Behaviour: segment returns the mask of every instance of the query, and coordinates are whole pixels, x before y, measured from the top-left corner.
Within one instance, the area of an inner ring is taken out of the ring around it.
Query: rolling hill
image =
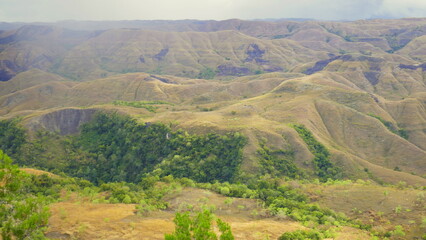
[[[136,21],[31,23],[0,23],[0,129],[13,126],[15,117],[25,128],[29,136],[19,154],[12,152],[19,164],[59,173],[50,180],[38,170],[24,168],[34,175],[31,187],[61,199],[52,205],[46,236],[61,239],[125,238],[138,239],[144,235],[159,240],[172,231],[173,213],[208,208],[230,222],[236,237],[243,239],[261,239],[280,236],[284,231],[305,230],[331,231],[340,239],[369,239],[373,236],[398,238],[398,229],[404,229],[409,237],[423,237],[426,176],[426,70],[425,53],[426,19],[364,20],[349,22],[299,21],[247,21],[233,19],[222,21]],[[0,132],[0,143],[8,147],[10,135],[19,136],[20,130],[9,131]],[[62,171],[76,178],[67,178]],[[338,214],[321,207],[336,210]]]
[[[0,112],[5,118],[24,114],[32,126],[43,126],[43,114],[68,108],[116,109],[147,121],[175,121],[180,127],[193,131],[241,131],[250,138],[246,148],[243,168],[250,172],[258,166],[256,161],[260,140],[265,137],[272,148],[281,149],[287,146],[296,149],[296,162],[300,167],[313,168],[307,161],[313,156],[289,124],[302,123],[332,152],[333,161],[344,167],[346,176],[367,178],[369,173],[386,182],[404,181],[424,184],[425,180],[420,177],[426,174],[426,124],[425,97],[426,87],[419,48],[422,38],[424,19],[405,19],[401,20],[377,20],[342,23],[336,22],[255,22],[235,20],[216,22],[146,22],[133,28],[109,29],[67,30],[58,26],[25,26],[1,33],[1,61],[3,81],[0,85]],[[128,101],[164,101],[173,105],[160,106],[155,113],[142,109],[113,105],[115,100]],[[49,118],[49,126],[62,124]],[[391,49],[398,42],[400,49]],[[404,131],[404,138],[397,131]]]

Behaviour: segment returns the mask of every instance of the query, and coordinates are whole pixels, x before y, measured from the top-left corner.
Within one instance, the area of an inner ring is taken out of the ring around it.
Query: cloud
[[[264,18],[310,18],[328,20],[348,20],[363,19],[380,16],[397,18],[402,17],[426,17],[426,0],[420,0],[262,0],[190,0],[147,0],[0,0],[0,21],[55,21],[68,19],[83,20],[121,20],[144,19],[215,19],[219,20],[233,18],[247,19]]]
[[[246,0],[238,0],[238,5],[245,16],[242,18],[308,18],[328,20],[357,19],[370,17],[372,13],[379,5],[377,0],[358,0],[354,1],[340,0],[266,0],[262,1]]]
[[[395,18],[408,17],[426,17],[426,1],[422,0],[383,0],[381,5],[378,9],[376,13],[378,15],[391,17]]]

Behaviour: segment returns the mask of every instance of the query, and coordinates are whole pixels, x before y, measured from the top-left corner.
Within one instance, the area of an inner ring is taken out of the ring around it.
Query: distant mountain
[[[59,22],[49,26],[39,24],[22,26],[15,30],[0,32],[0,81],[6,81],[18,73],[34,67],[59,74],[65,77],[77,80],[93,79],[119,73],[130,72],[148,72],[189,77],[201,76],[207,71],[215,71],[217,76],[231,76],[252,75],[260,72],[283,71],[293,71],[296,66],[327,59],[345,53],[380,56],[388,59],[398,57],[397,63],[414,64],[423,58],[407,52],[417,48],[426,29],[426,19],[378,20],[347,22],[305,22],[283,21],[276,22],[254,21],[245,21],[234,19],[223,21],[199,21],[193,20],[171,21],[126,21],[104,22],[77,22],[71,21]],[[391,54],[397,51],[401,54]],[[295,71],[305,71],[299,68]]]
[[[311,21],[315,21],[315,19],[307,18],[266,18],[264,19],[253,19],[253,21],[275,22],[288,21],[295,21],[300,22]]]

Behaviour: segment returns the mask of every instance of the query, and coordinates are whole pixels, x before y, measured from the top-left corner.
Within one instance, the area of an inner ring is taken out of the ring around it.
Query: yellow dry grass
[[[408,188],[402,183],[397,187],[385,187],[372,184],[356,183],[351,184],[322,186],[314,185],[309,185],[303,186],[304,190],[308,193],[315,202],[322,206],[344,213],[351,218],[359,219],[368,224],[373,225],[373,229],[381,231],[388,231],[393,230],[395,225],[402,225],[405,230],[407,239],[421,235],[421,232],[425,230],[424,224],[422,228],[422,220],[426,215],[426,191],[416,189]]]
[[[164,234],[174,232],[173,220],[175,211],[183,204],[188,205],[193,205],[195,210],[202,205],[216,205],[215,215],[230,224],[235,238],[243,240],[253,240],[276,239],[285,232],[306,229],[300,223],[285,219],[281,219],[262,216],[253,216],[252,210],[261,210],[253,200],[232,198],[232,203],[225,203],[226,197],[206,190],[191,188],[185,188],[182,192],[173,196],[166,197],[171,204],[171,208],[166,211],[157,211],[149,213],[147,217],[135,215],[135,204],[95,204],[83,201],[72,200],[64,202],[55,203],[50,206],[52,215],[49,220],[47,236],[54,239],[156,239],[164,239]],[[347,227],[336,229],[336,239],[369,239],[367,232]],[[216,224],[214,230],[219,233]]]

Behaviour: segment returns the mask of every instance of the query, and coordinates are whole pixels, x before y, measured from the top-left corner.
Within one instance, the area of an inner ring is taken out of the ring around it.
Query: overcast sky
[[[324,20],[352,20],[374,18],[426,17],[426,0],[0,0],[0,21],[22,21],[26,22],[37,21],[82,20],[133,20],[138,19],[142,20],[157,19],[197,19],[204,20],[211,19],[220,20],[233,18],[246,19],[277,18],[308,18]]]

